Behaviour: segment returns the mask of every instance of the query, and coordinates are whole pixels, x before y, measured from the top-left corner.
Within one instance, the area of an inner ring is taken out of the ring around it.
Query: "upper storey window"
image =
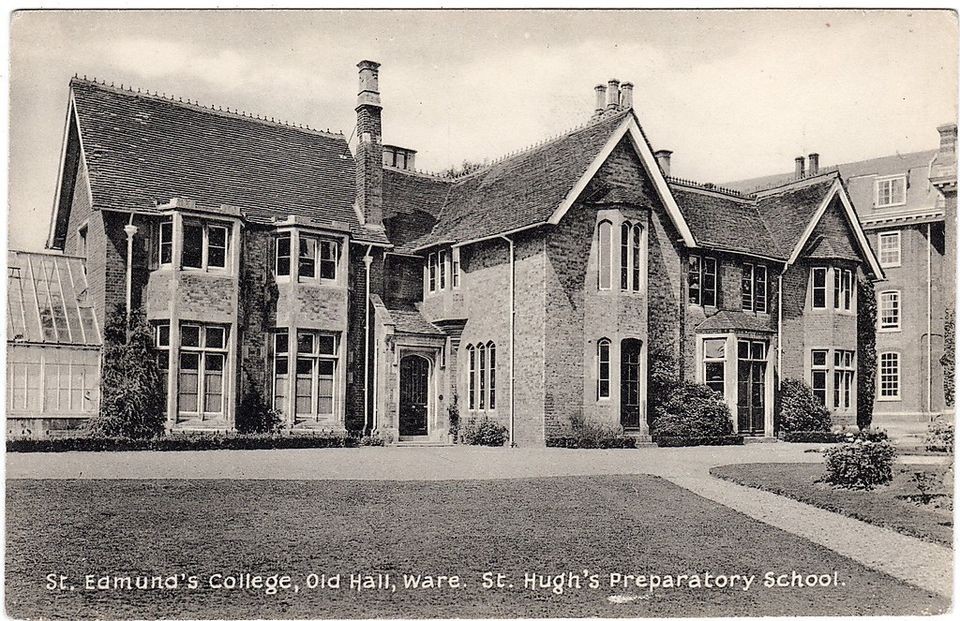
[[[741,286],[742,294],[742,304],[743,310],[761,313],[765,313],[768,311],[767,302],[768,297],[767,284],[767,270],[766,266],[744,263],[742,273],[742,282]]]
[[[335,282],[337,278],[339,261],[340,246],[338,241],[310,235],[300,234],[297,238],[297,251],[296,255],[298,280],[303,281],[318,281]],[[293,241],[293,237],[290,232],[280,234],[276,239],[275,250],[275,274],[279,277],[287,277],[291,276]]]
[[[717,259],[710,257],[703,257],[692,254],[689,258],[688,287],[688,298],[690,304],[705,306],[716,306],[718,285],[717,272]]]
[[[879,260],[882,267],[899,267],[901,264],[901,235],[900,231],[892,231],[878,234]]]
[[[640,225],[624,222],[620,229],[621,235],[620,242],[621,246],[620,261],[620,287],[622,291],[640,291],[641,287],[642,261],[642,254],[641,250],[642,242],[642,230]]]
[[[811,309],[820,310],[831,308],[846,313],[853,312],[855,308],[856,282],[853,270],[834,266],[818,266],[810,268],[810,297],[809,304]]]
[[[459,248],[455,248],[451,251],[443,250],[428,254],[426,279],[428,292],[444,291],[449,288],[460,289],[460,257]]]
[[[899,175],[890,177],[881,178],[876,181],[876,203],[877,207],[890,207],[906,204],[906,175]]]
[[[230,227],[225,224],[185,218],[182,223],[182,245],[180,259],[180,266],[185,269],[222,270],[227,269],[230,239]],[[155,262],[159,265],[172,265],[174,261],[174,225],[172,219],[167,219],[160,222],[157,230]]]
[[[601,290],[610,290],[612,287],[612,244],[613,226],[611,222],[607,221],[601,221],[598,227],[598,288]]]

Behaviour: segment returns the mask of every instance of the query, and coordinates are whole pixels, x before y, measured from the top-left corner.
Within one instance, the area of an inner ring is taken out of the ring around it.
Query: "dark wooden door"
[[[627,429],[640,427],[641,406],[640,393],[640,382],[643,381],[642,374],[641,341],[634,339],[623,339],[621,346],[621,370],[620,377],[621,383],[620,422],[621,426]]]
[[[764,429],[766,362],[766,343],[762,341],[740,340],[738,344],[738,429],[740,434],[758,434],[763,433]]]
[[[401,436],[424,436],[428,434],[427,418],[428,414],[428,396],[429,362],[424,358],[413,354],[402,358],[400,364],[400,397],[399,432]]]

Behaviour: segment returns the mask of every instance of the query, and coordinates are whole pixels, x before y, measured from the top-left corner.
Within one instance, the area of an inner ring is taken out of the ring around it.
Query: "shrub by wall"
[[[296,448],[340,448],[357,446],[357,440],[346,435],[329,434],[280,435],[276,434],[176,434],[149,438],[135,438],[92,436],[61,437],[38,439],[9,439],[6,444],[7,452],[57,452],[80,451],[88,452],[145,451],[249,450]]]
[[[852,441],[828,448],[825,452],[825,462],[826,470],[825,481],[836,486],[859,489],[871,489],[879,485],[885,484],[892,480],[892,466],[896,451],[887,440],[873,441],[858,437]]]
[[[733,435],[732,417],[728,407],[719,394],[705,385],[686,382],[678,385],[671,390],[657,409],[651,432],[654,439],[659,444],[658,437],[676,437],[697,438]]]
[[[837,443],[842,442],[846,439],[843,435],[827,431],[793,431],[789,432],[783,432],[780,437],[782,441],[794,443]]]
[[[637,447],[636,439],[628,436],[597,438],[596,439],[583,437],[562,436],[560,437],[548,438],[546,442],[546,447],[567,448],[610,449],[632,449]]]
[[[717,446],[741,445],[745,442],[743,436],[737,435],[723,435],[719,436],[660,436],[655,439],[656,444],[660,447]]]
[[[503,446],[507,439],[508,433],[506,427],[491,419],[485,416],[481,418],[468,420],[466,424],[460,427],[460,438],[462,443],[470,445],[493,446]]]
[[[925,449],[930,452],[950,453],[954,453],[954,426],[945,420],[942,416],[938,416],[929,426],[925,438]]]
[[[779,429],[781,433],[802,432],[829,432],[831,425],[830,413],[827,409],[814,394],[809,386],[802,380],[790,378],[786,378],[782,380],[779,396],[779,406],[778,411]]]

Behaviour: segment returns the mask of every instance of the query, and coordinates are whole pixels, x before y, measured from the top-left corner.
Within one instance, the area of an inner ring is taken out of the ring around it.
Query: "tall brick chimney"
[[[813,176],[819,173],[819,153],[810,153],[808,156],[808,165],[809,175]]]
[[[359,87],[357,107],[357,132],[358,142],[356,156],[356,167],[357,203],[366,225],[383,226],[382,192],[382,177],[383,154],[381,112],[382,110],[378,82],[379,63],[365,59],[357,64],[359,71]]]
[[[606,86],[603,84],[599,84],[594,87],[596,99],[594,114],[594,118],[601,116],[605,110],[606,98]]]
[[[795,179],[802,179],[805,175],[805,159],[802,155],[795,158]]]
[[[620,85],[621,97],[620,106],[622,110],[633,109],[633,93],[634,85],[630,82],[625,82]]]
[[[608,112],[614,112],[618,110],[620,105],[620,84],[618,80],[614,79],[609,79],[606,93],[607,97],[607,103],[606,107]]]

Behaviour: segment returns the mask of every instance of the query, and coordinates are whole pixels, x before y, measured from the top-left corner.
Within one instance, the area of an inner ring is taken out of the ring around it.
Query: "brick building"
[[[376,430],[392,441],[446,441],[452,408],[466,417],[488,416],[503,422],[517,445],[540,445],[581,417],[647,434],[647,381],[652,361],[675,360],[685,376],[715,388],[730,405],[739,433],[772,436],[774,396],[780,377],[807,377],[823,400],[838,413],[856,408],[856,278],[884,278],[840,176],[835,171],[806,177],[748,195],[669,177],[670,151],[653,151],[632,108],[632,83],[598,85],[595,109],[583,126],[454,179],[415,172],[416,150],[383,144],[377,62],[362,61],[360,67],[355,154],[344,137],[77,79],[71,83],[61,170],[48,246],[86,258],[90,294],[101,322],[114,304],[142,306],[156,329],[158,356],[167,370],[168,426],[171,430],[231,429],[239,396],[251,384],[261,388],[292,429]]]
[[[878,311],[877,340],[878,365],[875,410],[877,415],[916,415],[927,418],[945,410],[945,386],[952,383],[952,378],[944,378],[944,340],[947,311],[955,297],[955,233],[950,233],[952,241],[947,239],[947,227],[955,231],[956,212],[955,195],[951,195],[950,174],[955,178],[957,125],[949,124],[937,128],[940,138],[940,149],[895,155],[837,165],[824,170],[837,171],[844,178],[850,198],[857,210],[869,240],[886,274],[886,280],[876,285]],[[752,190],[819,173],[819,155],[814,153],[807,158],[797,157],[793,173],[736,182],[729,185],[744,190]]]

